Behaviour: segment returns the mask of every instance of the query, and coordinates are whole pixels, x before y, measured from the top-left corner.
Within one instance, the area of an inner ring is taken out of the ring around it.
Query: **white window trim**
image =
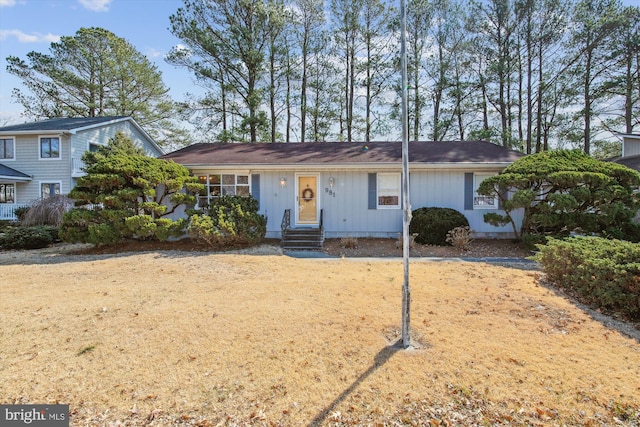
[[[2,136],[0,139],[7,140],[12,140],[13,150],[13,157],[11,158],[3,158],[5,157],[0,158],[0,161],[15,161],[16,159],[16,138],[13,136]]]
[[[60,135],[42,135],[38,137],[38,148],[37,146],[39,160],[50,161],[61,160],[62,158],[62,139]],[[58,139],[59,149],[59,153],[58,157],[42,157],[41,143],[42,142],[40,141],[45,138],[56,138]]]
[[[401,209],[401,173],[397,172],[387,172],[383,173],[376,173],[376,209]],[[383,205],[379,204],[381,186],[380,188],[380,180],[381,176],[393,176],[397,177],[398,193],[398,205]]]
[[[489,198],[489,196],[482,196],[477,193],[478,188],[482,181],[486,179],[496,175],[497,174],[491,173],[474,173],[473,201],[473,209],[484,210],[498,210],[499,206],[499,202],[497,197],[493,197],[494,201],[493,205],[476,205],[475,201],[477,197]]]
[[[42,185],[45,184],[58,184],[60,188],[60,195],[65,194],[63,191],[62,181],[50,180],[41,180],[43,181],[39,181],[39,198],[41,199],[43,198],[42,189]]]
[[[196,177],[205,176],[207,179],[207,183],[203,185],[205,185],[206,194],[201,195],[197,197],[197,201],[196,208],[202,207],[201,202],[200,204],[201,198],[206,200],[209,205],[212,199],[219,198],[216,196],[211,196],[210,191],[210,186],[208,185],[209,177],[212,175],[220,175],[221,180],[220,187],[221,193],[223,188],[222,179],[222,175],[234,175],[235,179],[234,187],[243,186],[247,186],[249,190],[249,197],[253,194],[252,184],[252,180],[251,178],[252,174],[246,171],[226,171],[222,172],[211,172],[195,173],[194,176]],[[242,184],[238,184],[238,176],[247,176],[248,181],[247,185]]]

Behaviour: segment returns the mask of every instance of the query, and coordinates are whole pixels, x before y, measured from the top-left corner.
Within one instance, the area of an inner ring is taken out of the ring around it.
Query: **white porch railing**
[[[76,178],[78,177],[85,176],[86,174],[83,169],[85,165],[81,158],[72,158],[72,177]]]
[[[25,203],[0,203],[0,220],[18,220],[14,212],[17,208],[25,206],[30,206]]]

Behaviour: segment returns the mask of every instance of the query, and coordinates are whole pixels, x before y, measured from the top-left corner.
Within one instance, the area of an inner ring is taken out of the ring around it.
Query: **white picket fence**
[[[29,205],[25,203],[19,204],[21,203],[0,203],[0,220],[10,220],[14,221],[18,219],[17,218],[14,213],[15,209],[21,207]]]

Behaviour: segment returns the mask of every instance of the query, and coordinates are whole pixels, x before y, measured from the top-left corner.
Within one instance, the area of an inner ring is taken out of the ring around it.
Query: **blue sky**
[[[28,52],[33,51],[48,53],[51,42],[57,41],[60,36],[73,36],[80,27],[102,27],[127,40],[139,51],[146,55],[162,71],[164,82],[170,89],[170,94],[175,101],[182,100],[187,92],[198,93],[198,87],[192,84],[191,76],[188,70],[175,68],[164,61],[165,56],[171,48],[180,44],[180,40],[174,37],[169,30],[169,16],[176,12],[182,5],[182,0],[0,0],[0,126],[26,121],[20,114],[22,110],[21,106],[13,102],[11,95],[13,88],[22,86],[20,80],[6,72],[6,56],[16,56],[25,59]],[[624,5],[640,5],[640,0],[621,0]]]
[[[33,51],[48,53],[51,42],[58,41],[59,36],[73,36],[81,27],[102,27],[127,40],[139,51],[147,56],[162,71],[164,83],[171,89],[170,93],[174,100],[184,99],[184,93],[197,91],[197,87],[191,84],[191,76],[187,69],[178,69],[166,63],[164,58],[171,48],[180,44],[180,40],[173,36],[169,30],[169,16],[176,12],[182,5],[182,0],[0,0],[0,126],[26,121],[20,115],[22,107],[12,101],[11,94],[14,87],[22,87],[20,80],[6,72],[6,57],[15,56],[25,59],[28,52]]]

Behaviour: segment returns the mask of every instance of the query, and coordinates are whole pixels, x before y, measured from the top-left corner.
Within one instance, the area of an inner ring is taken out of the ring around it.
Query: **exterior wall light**
[[[286,185],[286,179],[285,177],[281,177],[280,180],[280,184],[281,188],[284,188]]]
[[[329,183],[329,187],[332,189],[333,188],[335,184],[335,180],[334,177],[330,177],[328,183]]]

